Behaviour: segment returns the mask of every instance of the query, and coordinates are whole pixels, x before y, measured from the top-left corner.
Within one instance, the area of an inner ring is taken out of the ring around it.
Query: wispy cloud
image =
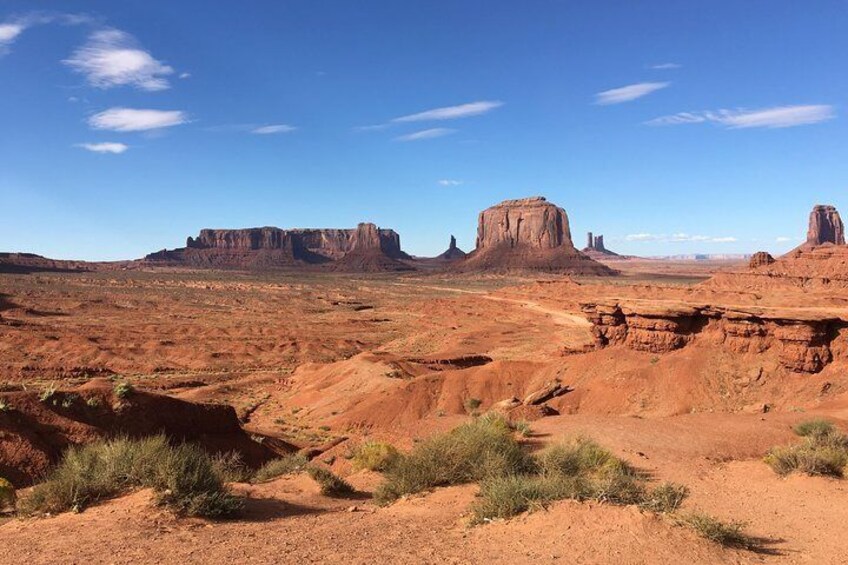
[[[668,87],[671,83],[667,82],[643,82],[609,90],[597,93],[595,103],[599,105],[609,105],[622,103],[638,99],[661,89]]]
[[[188,122],[188,117],[186,113],[181,111],[167,111],[147,109],[135,109],[116,107],[91,116],[88,121],[89,125],[95,129],[123,132],[129,132],[153,130],[180,125]]]
[[[783,243],[792,241],[794,239],[789,237],[783,236],[779,236],[775,238],[775,242],[779,243]]]
[[[432,128],[396,137],[395,140],[404,142],[431,139],[440,137],[454,133],[457,130],[448,128]]]
[[[92,152],[99,153],[120,154],[124,152],[130,147],[125,144],[114,142],[103,142],[99,143],[81,143],[74,146],[85,149]]]
[[[652,126],[661,126],[700,123],[716,123],[731,129],[758,128],[784,128],[818,123],[835,118],[835,111],[832,105],[788,105],[754,110],[740,109],[723,109],[714,111],[692,112],[683,112],[653,119],[645,123]]]
[[[729,236],[720,236],[720,237],[700,235],[692,235],[685,233],[664,234],[642,233],[628,234],[624,238],[625,241],[636,242],[701,242],[724,243],[735,242],[739,240],[735,237]]]
[[[25,29],[25,26],[21,23],[4,23],[0,25],[0,55],[7,53],[9,47]]]
[[[447,187],[451,187],[458,186],[463,184],[463,181],[459,180],[451,179],[442,179],[438,181],[437,181],[439,185]]]
[[[66,14],[55,12],[43,12],[37,11],[18,16],[0,24],[0,56],[7,54],[10,50],[10,47],[21,34],[27,29],[34,26],[52,23],[58,23],[64,25],[77,25],[91,23],[95,20],[89,16],[80,14]]]
[[[273,125],[268,125],[257,127],[251,130],[251,133],[256,134],[265,134],[288,133],[297,130],[296,127],[285,124],[271,124]]]
[[[438,108],[396,118],[390,121],[397,123],[416,122],[425,121],[458,119],[487,113],[503,105],[503,102],[497,101],[479,101],[458,105]]]
[[[670,70],[677,69],[682,67],[682,65],[676,63],[672,63],[668,62],[669,63],[664,63],[651,65],[650,69],[659,70]]]
[[[83,46],[77,49],[64,63],[85,76],[88,83],[99,88],[107,88],[128,85],[147,91],[158,91],[168,89],[171,85],[165,77],[174,73],[174,69],[157,60],[148,52],[141,48],[131,35],[116,29],[106,29],[94,32]]]

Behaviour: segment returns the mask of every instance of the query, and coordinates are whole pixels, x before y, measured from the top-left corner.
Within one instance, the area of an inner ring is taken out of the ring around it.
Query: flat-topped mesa
[[[836,245],[845,245],[845,239],[844,226],[839,214],[835,207],[831,205],[815,205],[810,215],[806,244],[809,246],[815,246],[830,243]]]
[[[149,261],[183,264],[198,267],[248,268],[272,268],[335,262],[351,254],[379,254],[393,260],[410,258],[401,250],[399,234],[390,229],[381,229],[371,223],[361,223],[354,229],[283,229],[272,227],[237,229],[202,229],[196,238],[188,237],[185,249],[165,250],[148,255],[145,259]],[[370,270],[375,270],[372,260]]]
[[[759,251],[752,255],[749,264],[749,269],[755,269],[764,266],[770,265],[776,262],[773,256],[767,252],[763,251]]]
[[[564,210],[549,202],[543,196],[504,201],[479,213],[476,248],[465,261],[457,263],[457,268],[464,270],[510,270],[519,269],[542,270],[580,274],[595,274],[610,275],[616,273],[611,269],[598,263],[580,253],[573,245],[567,214]]]

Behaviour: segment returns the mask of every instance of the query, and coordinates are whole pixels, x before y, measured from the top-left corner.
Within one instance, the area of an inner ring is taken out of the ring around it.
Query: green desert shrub
[[[640,504],[641,507],[647,510],[658,513],[672,513],[678,510],[684,501],[688,497],[689,491],[687,486],[668,482],[661,484],[647,492]]]
[[[8,509],[14,509],[17,500],[15,487],[9,481],[4,478],[0,477],[0,511]]]
[[[510,475],[486,478],[481,482],[478,497],[472,506],[472,523],[477,524],[497,518],[508,518],[526,511],[544,507],[552,501],[567,499],[584,500],[590,493],[590,487],[584,479],[577,477],[538,475],[525,474],[521,475]]]
[[[703,513],[693,513],[683,518],[682,522],[691,528],[701,536],[722,546],[746,549],[754,548],[757,544],[755,540],[744,532],[747,523],[737,521],[725,522]]]
[[[404,495],[420,492],[431,488],[479,481],[491,477],[532,472],[535,468],[535,463],[516,440],[505,420],[501,417],[487,415],[460,426],[446,433],[434,436],[419,443],[407,454],[403,455],[385,472],[386,480],[375,492],[375,497],[379,503],[387,503]]]
[[[344,497],[349,496],[355,493],[353,486],[327,469],[313,465],[307,467],[307,472],[311,478],[317,482],[320,487],[320,491],[322,495],[333,497]]]
[[[259,483],[271,480],[281,476],[294,473],[299,472],[305,469],[309,461],[304,455],[295,453],[268,462],[258,469],[253,476],[252,482]]]
[[[843,477],[848,463],[848,437],[838,431],[832,423],[824,420],[812,420],[798,424],[794,429],[803,439],[801,443],[788,446],[780,446],[772,448],[765,457],[765,461],[778,474],[785,475],[798,471],[811,475],[821,475],[837,477]]]
[[[115,396],[119,399],[123,400],[129,397],[134,391],[133,386],[127,382],[123,381],[115,384],[113,389]]]
[[[833,423],[824,419],[811,419],[800,423],[793,427],[793,431],[798,435],[804,437],[822,437],[836,432],[837,431]]]
[[[240,453],[233,451],[218,454],[212,457],[212,464],[216,474],[220,477],[223,482],[245,482],[250,480],[254,474],[252,470],[245,463]]]
[[[385,442],[375,441],[366,441],[357,448],[352,459],[354,468],[359,469],[367,469],[371,471],[382,472],[386,471],[397,462],[400,457],[400,452],[392,445]]]
[[[20,510],[25,514],[57,513],[69,510],[79,511],[99,501],[139,487],[149,487],[155,491],[157,502],[180,514],[195,516],[217,517],[230,514],[239,509],[242,502],[227,492],[211,458],[198,446],[187,444],[172,446],[163,435],[137,440],[121,438],[100,441],[83,446],[70,448],[45,482],[35,486],[29,495],[21,501]]]

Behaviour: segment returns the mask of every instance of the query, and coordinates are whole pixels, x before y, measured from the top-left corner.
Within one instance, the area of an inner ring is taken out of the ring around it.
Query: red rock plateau
[[[229,230],[213,229],[203,229],[197,238],[189,237],[184,248],[156,252],[145,257],[145,262],[207,268],[224,268],[262,270],[285,268],[306,268],[311,265],[330,264],[336,270],[364,272],[390,270],[408,270],[412,268],[400,261],[411,258],[401,250],[399,234],[389,229],[381,229],[370,223],[361,223],[354,229],[295,229],[287,230],[271,227]]]
[[[239,559],[247,562],[460,563],[845,563],[848,553],[843,529],[848,517],[848,493],[843,480],[797,473],[781,478],[762,459],[771,447],[798,443],[792,425],[821,417],[848,431],[848,290],[844,246],[831,241],[769,261],[736,263],[619,261],[620,277],[599,277],[595,263],[573,250],[564,211],[536,198],[483,212],[478,249],[464,262],[498,257],[502,264],[586,266],[582,274],[436,270],[347,276],[317,271],[261,273],[235,270],[158,268],[155,261],[138,270],[0,274],[0,397],[6,400],[0,421],[0,471],[21,487],[54,461],[63,447],[124,429],[135,435],[163,427],[176,438],[190,438],[217,452],[222,443],[263,458],[270,451],[300,449],[351,483],[359,493],[355,499],[330,499],[305,475],[290,475],[262,484],[234,483],[230,488],[246,500],[243,514],[223,522],[178,518],[152,505],[150,491],[136,491],[75,514],[0,522],[8,563],[199,563]],[[636,506],[594,501],[560,501],[510,519],[469,527],[469,509],[478,500],[479,484],[439,487],[383,507],[370,500],[383,475],[354,467],[351,456],[365,440],[389,441],[403,451],[492,409],[531,428],[521,443],[531,451],[577,436],[590,437],[653,478],[687,485],[690,493],[677,515],[661,515]],[[748,547],[723,547],[702,538],[677,518],[702,511],[727,522],[741,521],[754,541]],[[102,407],[95,411],[84,402],[43,402],[39,397],[53,386],[57,398],[99,396]],[[123,406],[106,377],[131,383],[136,391]],[[352,245],[345,253],[369,255],[376,247]]]
[[[514,270],[536,270],[577,274],[612,275],[614,271],[582,254],[573,245],[567,214],[564,210],[549,202],[542,196],[504,201],[481,212],[478,221],[476,249],[463,261],[456,264],[457,269],[466,271],[473,270],[505,271]]]

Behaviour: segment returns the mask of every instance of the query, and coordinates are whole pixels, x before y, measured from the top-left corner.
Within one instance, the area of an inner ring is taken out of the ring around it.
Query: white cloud
[[[755,110],[737,109],[733,110],[723,109],[715,111],[693,112],[685,112],[656,118],[645,123],[652,126],[659,126],[709,122],[719,124],[731,129],[758,128],[784,128],[818,123],[835,118],[835,112],[833,106],[827,105],[788,105]]]
[[[191,73],[187,72],[183,72],[178,75],[178,78],[182,79],[186,79],[191,77],[192,76]]]
[[[449,179],[443,179],[438,181],[437,181],[439,185],[444,186],[458,186],[463,184],[463,181],[459,180]]]
[[[76,147],[82,148],[97,153],[101,153],[120,154],[126,151],[129,147],[123,143],[111,142],[103,142],[99,143],[85,143],[77,144]]]
[[[395,140],[400,141],[412,141],[436,138],[454,133],[457,130],[448,128],[432,128],[396,137]]]
[[[668,87],[671,83],[667,82],[644,82],[604,91],[596,94],[596,104],[605,105],[617,104],[634,100],[645,96],[661,89]]]
[[[83,74],[91,85],[100,88],[107,88],[128,85],[147,91],[158,91],[167,89],[171,86],[165,77],[174,73],[174,69],[157,60],[148,52],[140,48],[133,36],[116,29],[108,29],[95,32],[89,38],[86,44],[76,50],[71,57],[63,62],[79,73]]]
[[[390,121],[397,123],[455,119],[484,114],[503,105],[501,101],[479,101],[455,106],[437,108],[414,114],[399,117]]]
[[[626,235],[624,239],[627,241],[655,241],[665,236],[663,236],[649,233],[638,233]]]
[[[13,42],[24,30],[25,26],[19,23],[5,23],[0,25],[0,44]]]
[[[251,133],[256,134],[266,134],[287,133],[295,131],[297,129],[296,127],[284,124],[272,124],[274,125],[269,125],[258,127],[252,130]]]
[[[656,64],[651,66],[650,68],[656,70],[670,70],[677,69],[682,67],[682,65],[674,63],[664,63],[660,64]]]
[[[88,123],[92,128],[122,132],[144,131],[170,127],[186,123],[188,119],[186,114],[181,111],[166,111],[146,109],[135,109],[115,107],[89,117]]]
[[[783,236],[779,236],[774,240],[778,243],[781,243],[788,242],[792,241],[792,238]]]
[[[624,241],[639,242],[701,242],[724,243],[735,242],[739,240],[735,237],[729,236],[723,236],[719,237],[700,235],[692,235],[685,233],[675,233],[670,235],[664,234],[640,233],[625,235]]]

